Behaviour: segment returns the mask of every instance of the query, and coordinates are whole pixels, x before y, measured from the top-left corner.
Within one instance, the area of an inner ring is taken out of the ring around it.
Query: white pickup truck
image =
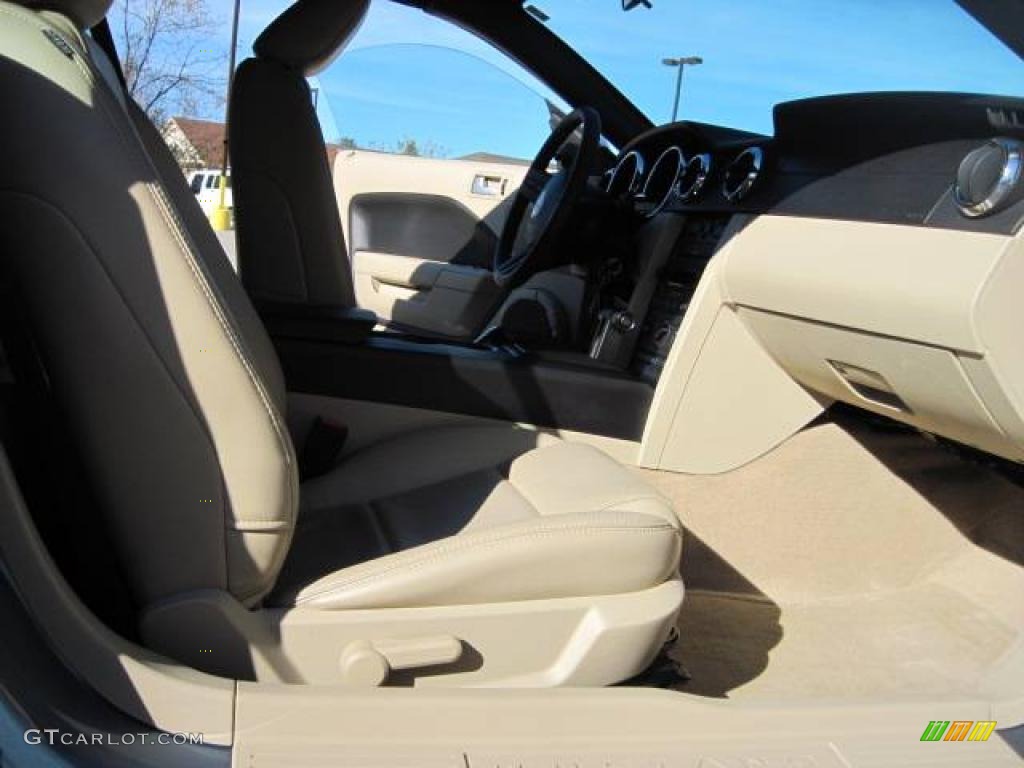
[[[219,205],[220,199],[219,185],[221,174],[220,169],[211,168],[194,171],[189,178],[190,188],[197,198],[204,213],[208,215]],[[230,169],[226,177],[225,204],[229,209],[233,209],[233,200]]]

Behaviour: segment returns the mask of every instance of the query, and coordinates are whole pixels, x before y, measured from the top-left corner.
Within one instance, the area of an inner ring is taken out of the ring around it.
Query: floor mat
[[[988,468],[972,463],[916,434],[886,430],[850,420],[816,424],[758,461],[721,476],[693,476],[647,471],[643,474],[671,499],[685,527],[682,573],[687,593],[678,624],[680,638],[671,654],[692,677],[677,689],[705,696],[735,698],[823,698],[986,695],[994,699],[1024,689],[1024,489]]]
[[[737,698],[897,697],[901,695],[958,696],[973,689],[989,668],[1013,647],[1019,632],[948,588],[927,586],[892,594],[834,600],[818,603],[779,606],[767,599],[707,592],[689,593],[679,624],[680,638],[670,654],[692,677],[676,689],[705,696]]]

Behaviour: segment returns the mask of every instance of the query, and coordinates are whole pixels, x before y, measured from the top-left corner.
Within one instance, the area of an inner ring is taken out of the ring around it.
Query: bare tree
[[[111,25],[119,39],[122,60],[128,91],[156,124],[161,127],[173,113],[195,115],[211,111],[223,105],[225,84],[226,46],[217,43],[216,33],[224,22],[210,12],[208,0],[119,0],[111,17]]]

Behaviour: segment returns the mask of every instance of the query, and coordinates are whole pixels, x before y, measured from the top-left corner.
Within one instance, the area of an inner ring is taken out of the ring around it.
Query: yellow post
[[[231,89],[235,67],[240,9],[240,0],[235,0],[232,23],[231,46],[229,53],[229,62],[227,86],[227,93],[225,101],[224,140],[223,145],[222,170],[219,182],[219,204],[211,213],[209,218],[213,229],[217,231],[223,231],[231,229],[232,221],[232,212],[225,205],[225,195],[229,162],[227,125],[228,119],[228,107],[230,103]]]
[[[231,210],[225,206],[226,184],[226,175],[222,172],[219,181],[219,200],[218,204],[212,211],[209,218],[211,223],[212,228],[216,231],[223,231],[231,229]]]

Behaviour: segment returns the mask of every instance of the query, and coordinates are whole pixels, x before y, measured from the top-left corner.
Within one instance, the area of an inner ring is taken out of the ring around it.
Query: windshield
[[[651,0],[654,8],[639,6],[625,14],[616,0],[535,0],[532,5],[547,19],[546,24],[610,80],[656,124],[672,119],[680,59],[685,61],[678,109],[679,117],[765,133],[772,132],[771,106],[782,101],[838,93],[903,90],[952,91],[1024,96],[1024,63],[952,0]]]

